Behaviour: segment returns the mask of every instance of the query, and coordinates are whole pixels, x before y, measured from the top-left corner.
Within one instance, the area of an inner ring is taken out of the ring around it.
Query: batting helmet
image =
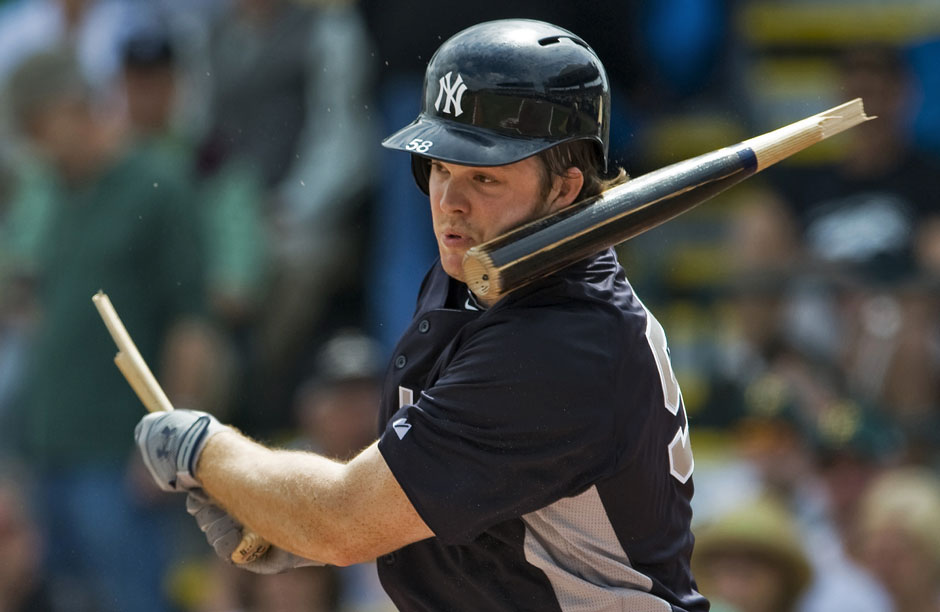
[[[562,28],[536,20],[512,19],[487,22],[465,29],[444,42],[431,58],[425,75],[422,109],[416,121],[382,141],[384,147],[413,153],[412,168],[419,187],[427,194],[429,160],[433,159],[471,166],[500,166],[524,159],[558,144],[582,139],[595,142],[605,171],[609,139],[610,93],[606,71],[596,54],[581,38]]]

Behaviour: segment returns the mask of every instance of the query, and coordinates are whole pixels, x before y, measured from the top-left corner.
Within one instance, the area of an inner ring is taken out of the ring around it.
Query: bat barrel
[[[738,145],[702,155],[649,173],[547,217],[521,227],[494,240],[469,249],[463,263],[466,283],[477,296],[489,303],[496,301],[509,290],[563,268],[580,259],[621,242],[673,218],[757,172],[757,158],[749,147]]]

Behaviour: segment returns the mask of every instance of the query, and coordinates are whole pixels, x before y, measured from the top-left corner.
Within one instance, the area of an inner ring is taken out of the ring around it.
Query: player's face
[[[429,182],[429,189],[433,227],[439,248],[443,268],[449,276],[465,282],[462,266],[463,256],[469,248],[487,241],[526,222],[542,217],[571,203],[579,190],[583,180],[579,170],[573,168],[573,177],[553,177],[551,187],[546,189],[546,171],[541,161],[533,157],[507,165],[492,167],[471,167],[432,160]]]

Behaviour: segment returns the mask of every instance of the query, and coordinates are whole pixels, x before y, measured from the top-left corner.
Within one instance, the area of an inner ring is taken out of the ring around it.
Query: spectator
[[[776,173],[778,187],[799,220],[807,253],[815,260],[850,276],[854,283],[829,292],[829,311],[819,310],[816,328],[831,330],[827,357],[840,369],[850,392],[864,400],[885,406],[913,438],[923,439],[921,446],[936,445],[936,439],[925,438],[925,432],[938,431],[935,410],[940,379],[940,365],[931,346],[931,334],[924,331],[938,328],[935,303],[920,280],[932,257],[920,234],[936,227],[936,204],[932,195],[940,189],[940,159],[914,147],[908,139],[905,122],[911,89],[909,70],[898,48],[871,45],[845,49],[836,60],[845,97],[863,97],[867,113],[879,117],[847,133],[845,157],[835,164],[781,168]]]
[[[63,584],[53,585],[42,571],[42,545],[39,525],[24,485],[23,473],[19,469],[20,477],[13,477],[14,465],[4,464],[0,466],[0,555],[5,560],[0,566],[0,611],[9,612],[91,612],[92,608],[86,594],[78,589],[69,589]]]
[[[323,346],[317,354],[314,373],[299,389],[295,402],[295,411],[301,430],[300,444],[305,448],[332,458],[347,460],[352,458],[375,440],[384,364],[383,353],[377,341],[354,329],[340,329]],[[337,569],[340,609],[359,612],[390,612],[394,608],[378,581],[374,563],[365,563]]]
[[[370,608],[358,607],[343,607],[340,602],[340,586],[338,578],[338,568],[327,566],[306,567],[275,575],[249,575],[215,558],[210,576],[208,597],[193,609],[199,612],[370,612]]]
[[[178,93],[177,72],[177,55],[168,32],[158,24],[142,27],[128,36],[121,49],[122,79],[130,124],[139,137],[174,138],[172,121]]]
[[[114,0],[23,0],[12,4],[0,14],[0,82],[5,81],[25,59],[37,53],[51,51],[61,47],[74,54],[84,80],[90,85],[95,103],[114,103],[115,78],[119,70],[119,46],[125,29],[135,10],[131,3]]]
[[[886,612],[893,609],[888,594],[872,575],[849,554],[848,545],[852,537],[852,526],[856,524],[861,498],[872,482],[883,470],[899,461],[905,449],[899,432],[880,410],[847,399],[827,403],[814,418],[807,435],[814,449],[816,477],[823,487],[825,498],[825,511],[803,525],[804,541],[816,572],[816,578],[802,601],[801,612],[825,612],[842,607],[856,611]]]
[[[114,124],[100,119],[92,110],[89,93],[70,54],[55,51],[30,57],[16,70],[7,89],[15,124],[54,172],[55,200],[50,227],[43,237],[44,253],[37,269],[37,327],[17,417],[24,460],[36,471],[49,568],[55,573],[86,581],[96,592],[98,610],[166,610],[160,584],[167,555],[160,508],[145,507],[127,484],[125,471],[130,449],[128,433],[139,415],[127,409],[137,401],[112,363],[115,348],[89,300],[101,288],[107,289],[146,360],[157,366],[160,352],[166,363],[161,381],[175,403],[198,406],[213,362],[211,338],[197,318],[202,311],[202,253],[189,185],[174,163],[152,148],[134,146]],[[87,426],[87,413],[97,413],[108,426],[76,437]]]
[[[897,612],[935,612],[940,609],[940,481],[932,472],[917,468],[905,468],[883,474],[868,490],[861,505],[861,511],[857,525],[858,537],[856,548],[859,558],[885,586],[890,594]]]
[[[10,480],[4,475],[0,475],[0,552],[5,560],[0,571],[0,609],[13,612],[29,610],[51,610],[51,603],[47,585],[42,584],[41,575],[41,546],[38,526],[32,522],[25,494]]]
[[[929,194],[939,183],[940,160],[914,147],[906,133],[905,118],[911,92],[909,69],[898,49],[885,46],[863,46],[844,49],[836,60],[842,90],[846,98],[863,97],[867,114],[878,118],[854,129],[847,134],[845,155],[836,163],[800,167],[790,164],[771,174],[779,178],[778,186],[800,222],[807,248],[818,259],[848,266],[874,282],[911,273],[915,264],[912,260],[912,242],[920,222],[936,211]]]
[[[252,316],[262,298],[267,246],[261,209],[263,197],[259,177],[244,164],[233,163],[215,173],[200,185],[200,207],[206,227],[208,300],[217,318],[228,328],[236,328]],[[130,34],[123,48],[123,82],[131,127],[138,139],[153,142],[169,149],[170,154],[179,158],[187,172],[197,172],[195,142],[174,126],[182,66],[176,50],[177,46],[168,28],[160,23],[152,23]]]
[[[877,471],[900,450],[895,439],[876,415],[843,398],[823,381],[808,376],[807,364],[791,359],[788,367],[777,364],[746,387],[743,398],[745,413],[732,431],[743,466],[731,464],[716,480],[719,487],[731,476],[735,476],[730,491],[704,486],[706,518],[722,500],[708,499],[720,494],[745,503],[749,498],[745,493],[755,488],[752,479],[756,476],[764,495],[770,496],[786,509],[795,525],[800,544],[813,568],[813,577],[797,608],[800,612],[824,612],[842,608],[860,612],[888,612],[891,608],[887,595],[874,579],[854,562],[845,550],[843,524],[854,516],[860,492]]]
[[[298,568],[298,571],[269,576],[252,576],[249,579],[247,612],[293,612],[297,611],[312,612],[339,612],[339,586],[336,567],[316,567]]]
[[[365,30],[354,4],[345,2],[319,6],[282,0],[238,0],[211,28],[209,47],[212,126],[200,149],[200,167],[206,177],[237,164],[259,174],[264,188],[264,215],[272,235],[273,259],[272,285],[261,305],[254,348],[259,360],[254,366],[260,390],[252,395],[244,426],[270,430],[290,421],[286,409],[298,381],[303,347],[326,327],[331,315],[355,324],[358,311],[359,247],[365,227],[364,206],[371,183],[371,157],[376,139],[370,130],[370,64]],[[270,406],[265,414],[258,406]]]
[[[303,439],[302,446],[334,459],[348,460],[375,440],[383,369],[383,356],[377,342],[354,329],[344,329],[339,331],[326,342],[317,354],[314,373],[299,390],[295,402],[295,410]]]
[[[800,597],[810,583],[812,570],[792,518],[783,507],[766,498],[745,505],[729,512],[712,524],[699,528],[692,566],[704,595],[714,600],[717,609],[724,604],[739,612],[794,612]]]
[[[264,298],[269,246],[262,215],[263,193],[260,178],[247,164],[235,161],[197,182],[198,213],[205,243],[207,299],[209,312],[232,346],[220,374],[224,379],[213,385],[219,392],[212,405],[219,411],[229,411],[231,402],[229,394],[222,391],[232,387],[232,379],[244,379],[250,359],[244,338],[245,332],[254,322]],[[196,146],[193,138],[175,124],[184,68],[177,49],[179,45],[165,22],[153,20],[132,31],[122,47],[123,84],[131,130],[138,143],[156,147],[178,162],[183,173],[198,181]]]

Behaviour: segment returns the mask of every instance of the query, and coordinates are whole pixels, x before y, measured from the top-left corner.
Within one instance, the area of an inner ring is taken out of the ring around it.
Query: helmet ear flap
[[[429,195],[429,182],[431,163],[431,159],[413,154],[411,156],[411,163],[413,175],[418,186],[425,195]]]

